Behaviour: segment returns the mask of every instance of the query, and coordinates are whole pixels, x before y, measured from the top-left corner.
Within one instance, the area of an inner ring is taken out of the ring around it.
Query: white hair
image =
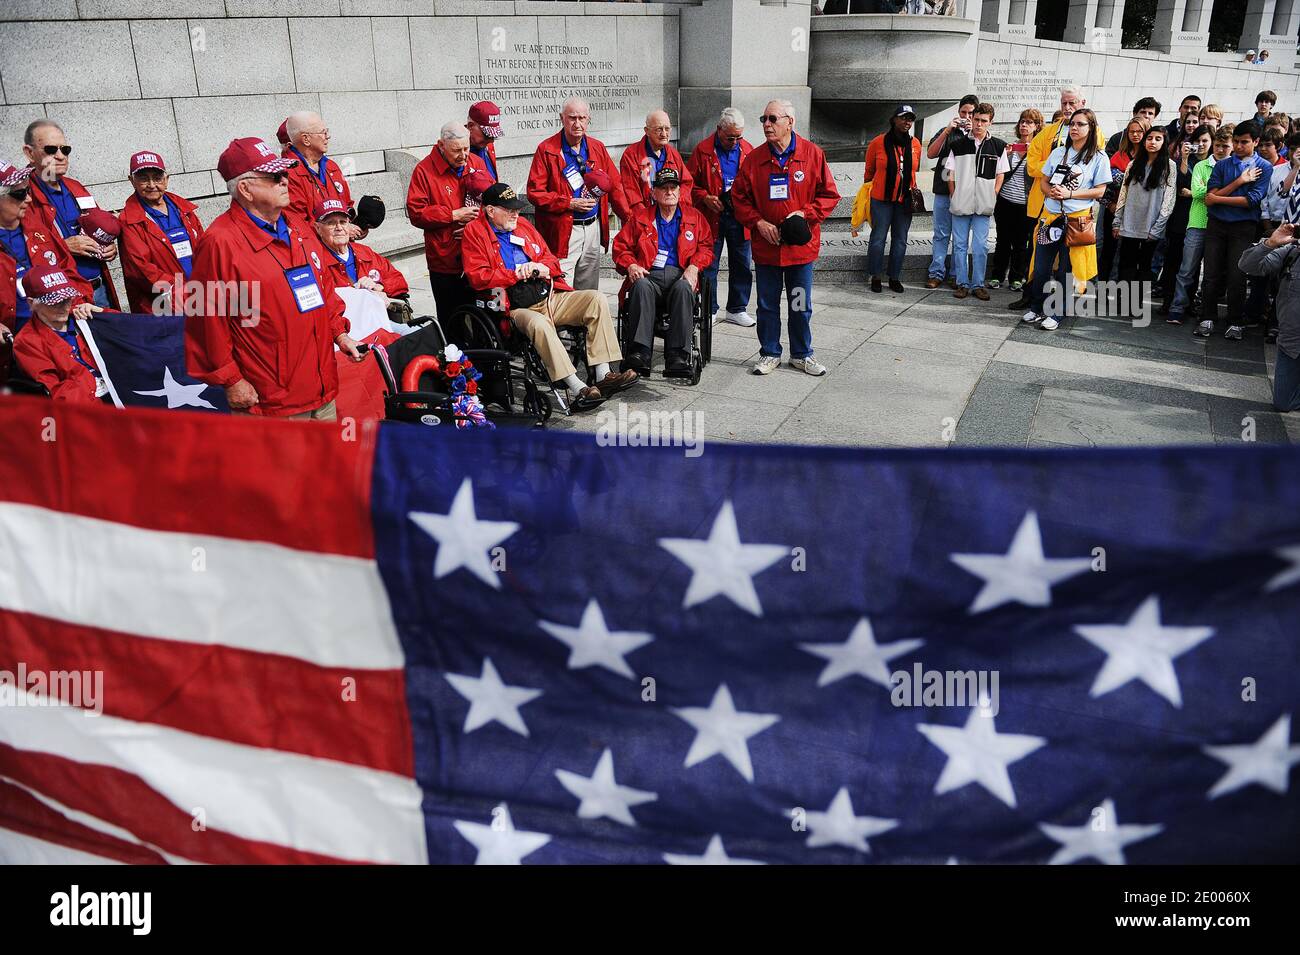
[[[250,171],[245,173],[241,174],[230,180],[226,184],[228,192],[232,199],[238,199],[238,183],[255,175],[254,171]]]
[[[1062,96],[1070,94],[1077,98],[1082,99],[1084,98],[1084,92],[1081,87],[1071,85],[1062,88],[1060,92]]]
[[[286,132],[291,142],[296,142],[297,136],[308,127],[313,125],[313,121],[321,119],[319,114],[311,111],[303,110],[292,113],[285,121]]]
[[[586,108],[586,112],[590,113],[590,107],[588,103],[580,97],[573,96],[566,99],[562,104],[560,110],[561,116],[565,113],[570,105],[580,105]]]
[[[440,141],[453,141],[469,138],[469,132],[466,126],[459,122],[451,121],[444,124],[441,128],[439,137]]]
[[[793,125],[796,119],[796,113],[795,108],[792,102],[788,100],[777,99],[769,102],[774,103],[780,107],[783,111],[791,120]]]
[[[730,106],[721,110],[718,126],[721,128],[730,127],[738,129],[743,129],[745,125],[745,119],[741,111],[736,108]]]
[[[671,125],[671,118],[665,109],[661,108],[656,108],[647,113],[645,121],[645,125],[648,126],[651,124],[651,119],[657,114],[662,113],[668,120]]]

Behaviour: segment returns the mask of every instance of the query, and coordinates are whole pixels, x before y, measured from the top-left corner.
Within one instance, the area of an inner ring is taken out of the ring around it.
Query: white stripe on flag
[[[0,687],[6,717],[0,721],[0,741],[19,750],[54,754],[77,762],[115,767],[135,775],[189,815],[202,808],[207,827],[236,836],[348,860],[423,864],[428,860],[420,791],[414,780],[394,774],[296,754],[231,743],[158,725],[105,716],[93,717],[72,706],[42,706],[38,695],[24,693],[28,705],[18,705],[16,687]]]
[[[296,550],[264,542],[153,530],[11,502],[0,502],[0,608],[137,635],[288,655],[323,666],[393,670],[403,666],[403,657],[378,567],[373,560]]]
[[[76,323],[87,343],[95,363],[108,390],[109,395],[117,408],[121,409],[125,406],[121,400],[108,368],[100,352],[91,328],[91,320],[75,319]]]
[[[0,827],[0,864],[9,865],[120,865],[119,861],[95,855]]]

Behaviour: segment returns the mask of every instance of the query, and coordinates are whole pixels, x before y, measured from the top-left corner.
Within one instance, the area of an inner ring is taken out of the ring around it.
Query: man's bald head
[[[311,111],[296,111],[285,120],[285,130],[290,142],[309,160],[314,162],[329,151],[329,131],[318,113]]]
[[[671,140],[672,128],[671,120],[665,110],[654,110],[647,115],[644,130],[649,141],[656,151],[661,149]]]

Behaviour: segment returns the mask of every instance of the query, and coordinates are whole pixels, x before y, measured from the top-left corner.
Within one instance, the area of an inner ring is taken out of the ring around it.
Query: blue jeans
[[[744,228],[725,209],[721,214],[718,233],[715,237],[713,262],[703,273],[711,279],[710,285],[712,301],[708,303],[710,316],[718,310],[717,291],[717,279],[723,247],[725,240],[729,262],[729,284],[726,308],[728,312],[743,312],[748,306],[752,289],[751,244],[744,234]]]
[[[1068,247],[1063,234],[1057,242],[1046,245],[1035,243],[1032,270],[1028,296],[1029,302],[1027,310],[1046,317],[1061,318],[1064,312],[1063,308],[1046,309],[1048,294],[1047,285],[1052,280],[1060,284],[1056,298],[1063,304],[1074,291]]]
[[[1188,228],[1185,233],[1181,266],[1176,281],[1175,295],[1170,308],[1170,317],[1182,317],[1191,298],[1192,285],[1200,270],[1204,248],[1205,228]]]
[[[946,195],[935,195],[933,215],[933,248],[931,261],[928,270],[928,278],[943,280],[947,277],[949,248],[952,229],[951,215],[949,209],[950,197]]]
[[[953,252],[957,286],[968,289],[981,288],[985,281],[990,216],[985,215],[952,216]],[[968,270],[968,250],[972,261],[972,269]]]
[[[813,353],[810,325],[813,263],[799,265],[783,266],[757,264],[755,268],[757,291],[757,332],[760,343],[760,355],[780,358],[782,353],[781,336],[780,301],[783,284],[786,292],[791,357],[796,359],[810,357]]]
[[[890,242],[888,277],[892,280],[900,280],[912,215],[909,206],[871,199],[872,224],[869,239],[867,272],[872,277],[879,277],[882,273],[886,235],[889,234]]]
[[[1300,360],[1292,358],[1279,348],[1276,355],[1273,401],[1275,409],[1282,412],[1300,410]]]

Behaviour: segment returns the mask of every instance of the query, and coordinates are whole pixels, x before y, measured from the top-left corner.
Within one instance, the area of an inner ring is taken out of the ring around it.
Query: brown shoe
[[[640,379],[636,370],[629,368],[619,372],[611,371],[600,381],[595,386],[599,391],[601,395],[607,398],[632,386]]]
[[[982,301],[989,301],[990,297],[989,292],[983,288],[975,288],[973,292],[974,297]]]
[[[957,299],[964,299],[968,297],[970,293],[970,291],[964,287],[957,287],[953,293],[953,297]]]
[[[586,386],[576,396],[572,396],[569,400],[569,406],[572,412],[577,413],[584,412],[600,405],[605,399],[597,387]]]
[[[939,288],[942,283],[941,280],[932,277],[927,279],[926,284],[926,288],[931,290]]]
[[[958,287],[957,285],[957,281],[955,277],[950,277],[947,281],[948,286],[954,290]]]

